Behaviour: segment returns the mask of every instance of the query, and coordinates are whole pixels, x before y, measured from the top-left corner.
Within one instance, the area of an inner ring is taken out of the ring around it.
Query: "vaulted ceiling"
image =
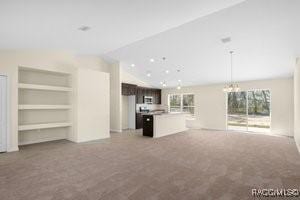
[[[124,62],[125,68],[127,71],[155,86],[161,86],[160,82],[166,82],[168,88],[179,84],[178,80],[180,79],[183,86],[188,85],[192,85],[222,83],[230,81],[230,56],[229,51],[233,50],[233,77],[234,81],[241,81],[267,79],[292,76],[296,57],[300,55],[300,0],[249,0],[234,6],[195,20],[180,26],[126,46],[111,52],[108,55],[113,58]],[[231,42],[224,44],[220,39],[231,37]],[[155,62],[150,62],[149,59],[155,59]],[[135,63],[135,68],[129,65]],[[149,78],[146,73],[152,73]],[[160,58],[166,57],[165,61]],[[178,68],[181,72],[176,72]],[[169,73],[165,72],[167,69]]]
[[[161,88],[160,82],[165,81],[168,87],[178,85],[178,79],[182,80],[182,85],[209,84],[213,83],[228,82],[230,78],[229,68],[230,64],[229,50],[234,50],[233,65],[233,78],[238,81],[285,77],[292,76],[295,59],[300,53],[300,0],[174,0],[162,0],[158,1],[144,0],[54,0],[0,0],[0,49],[62,49],[72,51],[76,54],[99,55],[122,62],[125,70],[150,84]],[[220,39],[230,37],[232,42],[224,44]],[[84,26],[89,27],[87,31],[78,30]],[[156,62],[149,62],[152,57]],[[130,67],[133,63],[136,67]],[[149,78],[146,73],[151,74]],[[166,57],[165,61],[161,57]]]

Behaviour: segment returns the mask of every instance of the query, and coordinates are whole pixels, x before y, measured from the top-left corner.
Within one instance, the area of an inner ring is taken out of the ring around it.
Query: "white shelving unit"
[[[44,124],[36,124],[20,125],[19,127],[19,131],[34,130],[46,129],[51,128],[67,127],[71,126],[71,123],[46,123]]]
[[[58,110],[63,109],[61,110],[67,109],[71,109],[71,105],[39,105],[21,104],[23,105],[19,105],[19,110],[44,110],[42,109],[46,110],[50,110],[52,109],[54,110]]]
[[[19,125],[18,129],[19,131],[19,145],[25,144],[29,144],[60,139],[67,139],[69,134],[72,132],[72,94],[71,96],[72,88],[72,79],[71,73],[49,71],[31,68],[20,67],[19,70]]]
[[[45,85],[31,84],[19,83],[19,89],[24,89],[41,90],[58,91],[66,92],[70,92],[71,90],[71,88],[67,87],[63,87],[53,86]]]

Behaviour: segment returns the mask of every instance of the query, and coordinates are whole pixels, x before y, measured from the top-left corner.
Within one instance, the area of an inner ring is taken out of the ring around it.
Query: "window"
[[[227,100],[227,125],[228,129],[233,130],[241,130],[257,132],[269,132],[271,124],[270,105],[270,90],[250,90],[252,91],[232,92],[228,93]]]
[[[171,94],[168,96],[168,100],[169,112],[186,112],[192,114],[193,116],[195,111],[194,100],[194,94]]]
[[[169,95],[169,111],[172,112],[181,112],[181,95]]]

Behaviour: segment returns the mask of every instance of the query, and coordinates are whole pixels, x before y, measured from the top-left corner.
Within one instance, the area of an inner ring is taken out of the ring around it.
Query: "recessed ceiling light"
[[[149,70],[146,75],[149,77],[151,76],[151,72]]]
[[[177,86],[177,89],[180,90],[181,88],[181,86]]]
[[[166,83],[162,83],[164,84],[161,86],[166,87]]]
[[[169,70],[165,70],[165,73],[168,74],[169,72]]]
[[[135,64],[131,64],[131,67],[135,67]]]
[[[87,31],[91,29],[91,27],[87,26],[82,26],[78,28],[78,30],[83,31]]]
[[[163,84],[162,80],[160,83],[161,84]]]
[[[181,82],[180,78],[178,81],[179,82]]]
[[[150,62],[154,62],[155,61],[152,57],[150,60]]]

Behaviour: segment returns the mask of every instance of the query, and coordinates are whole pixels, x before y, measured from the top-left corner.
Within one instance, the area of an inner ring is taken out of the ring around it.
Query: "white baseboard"
[[[19,148],[17,147],[13,147],[15,148],[11,148],[7,149],[7,152],[12,152],[19,151]]]
[[[82,143],[89,142],[98,141],[104,139],[110,138],[110,135],[96,139],[86,140],[76,141],[76,143]]]
[[[204,130],[217,131],[228,131],[225,129],[221,129],[207,128],[203,128],[203,127],[199,129]]]
[[[300,143],[299,145],[296,141],[296,145],[299,153],[300,153]]]
[[[122,131],[123,130],[111,129],[110,128],[110,132],[114,132],[121,133]]]
[[[19,145],[19,146],[33,144],[45,142],[48,142],[53,141],[67,139],[68,141],[68,138],[64,137],[60,138],[50,138],[42,139],[31,141],[20,142]]]

